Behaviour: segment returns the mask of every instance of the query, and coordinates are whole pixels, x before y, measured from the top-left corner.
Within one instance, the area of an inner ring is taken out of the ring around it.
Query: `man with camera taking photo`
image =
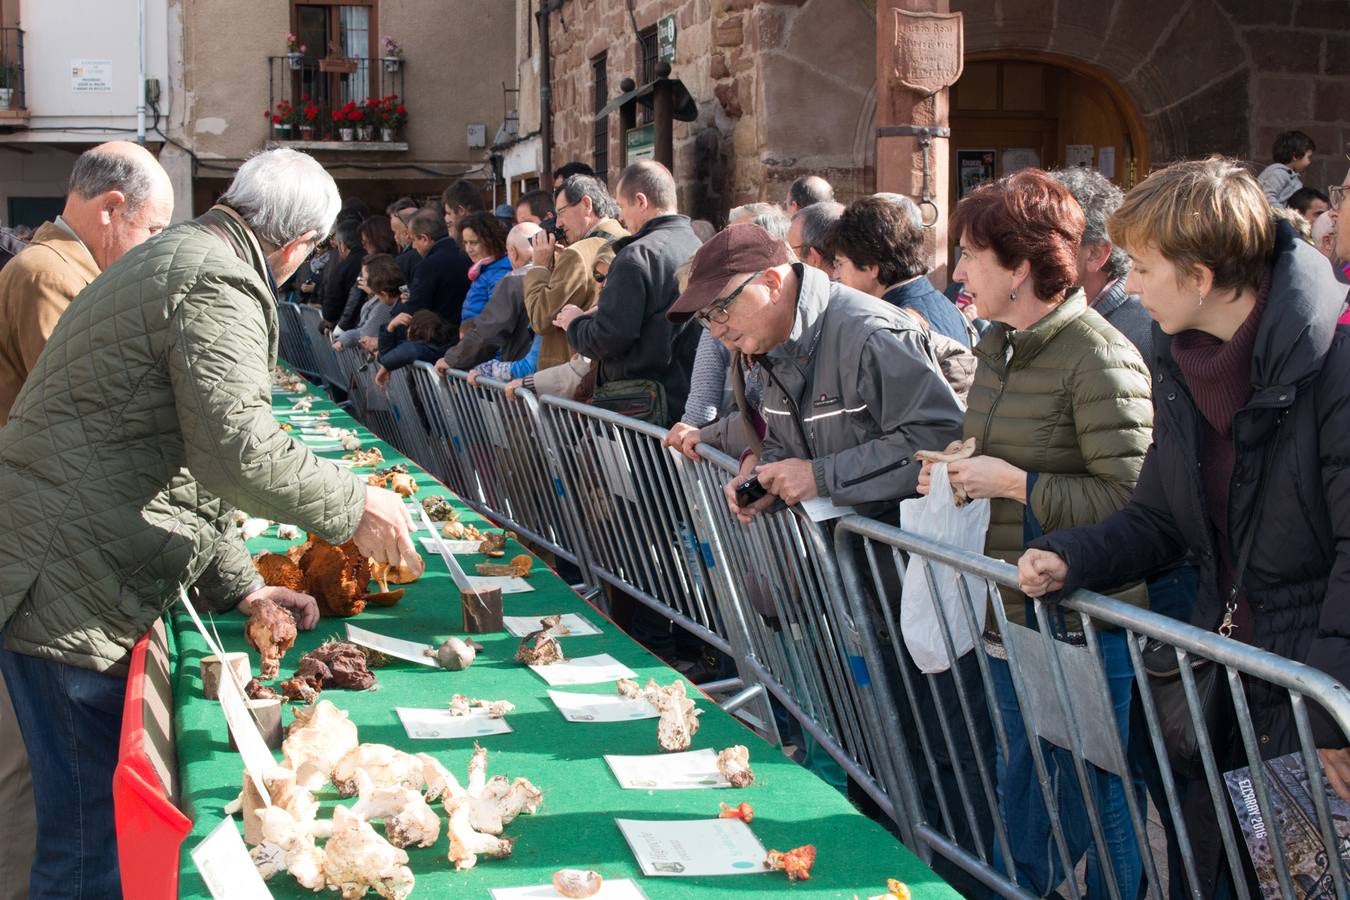
[[[574,305],[583,310],[593,309],[601,288],[592,272],[599,249],[628,234],[617,220],[618,206],[601,181],[591,176],[574,174],[566,180],[555,196],[556,220],[533,238],[533,261],[536,267],[525,273],[525,304],[532,328],[541,339],[538,369],[542,370],[567,362],[573,352],[567,341],[566,332],[553,324],[553,319],[565,305]]]

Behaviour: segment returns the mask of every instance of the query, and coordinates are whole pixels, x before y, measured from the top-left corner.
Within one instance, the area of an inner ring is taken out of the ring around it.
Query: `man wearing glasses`
[[[1328,193],[1330,209],[1324,216],[1335,219],[1335,248],[1332,254],[1333,269],[1337,280],[1343,283],[1350,283],[1350,223],[1342,208],[1345,193],[1350,187],[1350,171],[1348,171],[1342,184],[1329,186]],[[1350,314],[1342,318],[1343,323],[1350,321]]]
[[[926,333],[911,317],[883,302],[831,281],[820,269],[789,261],[785,246],[756,225],[731,225],[703,246],[694,257],[688,287],[667,314],[674,323],[693,317],[730,349],[756,357],[765,370],[764,416],[767,426],[762,460],[747,452],[737,478],[725,488],[731,510],[745,523],[776,501],[794,504],[820,497],[894,522],[899,500],[914,496],[919,466],[911,459],[916,450],[943,448],[960,437],[964,412],[943,377]],[[767,494],[752,502],[738,501],[736,487],[755,476]]]

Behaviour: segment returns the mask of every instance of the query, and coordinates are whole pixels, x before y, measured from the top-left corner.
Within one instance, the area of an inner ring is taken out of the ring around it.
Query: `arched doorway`
[[[992,51],[967,54],[963,76],[952,89],[950,110],[951,198],[953,204],[976,184],[1032,165],[1047,169],[1078,165],[1096,168],[1126,190],[1149,173],[1148,142],[1137,107],[1127,92],[1106,72],[1070,58],[1030,51]]]

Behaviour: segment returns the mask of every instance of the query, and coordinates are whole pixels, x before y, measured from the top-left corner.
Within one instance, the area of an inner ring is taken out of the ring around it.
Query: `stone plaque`
[[[895,30],[892,81],[902,87],[926,95],[931,95],[955,83],[961,76],[964,64],[963,19],[961,12],[949,13],[919,12],[895,8]]]

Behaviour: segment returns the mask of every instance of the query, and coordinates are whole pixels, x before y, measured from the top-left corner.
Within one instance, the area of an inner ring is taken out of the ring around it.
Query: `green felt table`
[[[516,711],[507,718],[514,732],[479,739],[488,750],[488,775],[526,776],[545,792],[540,813],[517,818],[504,833],[517,839],[511,858],[480,861],[475,869],[455,872],[448,862],[446,829],[432,848],[408,848],[417,897],[489,897],[490,888],[547,883],[561,867],[596,869],[606,878],[633,878],[651,898],[780,898],[785,890],[801,896],[850,898],[883,894],[887,878],[900,878],[922,900],[959,896],[879,825],[855,810],[840,794],[694,691],[704,715],[691,749],[748,745],[756,781],[746,789],[650,791],[620,789],[601,754],[657,754],[656,720],[587,724],[568,723],[548,699],[544,680],[512,659],[519,640],[504,633],[478,636],[485,649],[469,669],[453,673],[396,660],[376,670],[378,685],[367,692],[327,691],[321,696],[349,712],[363,742],[385,743],[407,751],[432,753],[462,780],[474,745],[470,740],[409,740],[394,709],[399,706],[444,708],[453,693],[515,703]],[[716,816],[719,801],[752,803],[755,813],[752,828],[765,847],[786,850],[810,842],[819,850],[811,881],[791,883],[779,872],[703,878],[644,878],[613,819],[696,819]],[[222,818],[222,807],[239,793],[243,762],[229,747],[224,717],[217,703],[203,699],[199,662],[209,649],[184,612],[175,612],[171,630],[175,719],[183,812],[194,822],[181,854],[180,896],[209,896],[188,853]],[[459,597],[442,558],[424,553],[428,571],[395,607],[372,607],[350,620],[325,619],[298,640],[282,662],[282,677],[289,677],[301,655],[331,637],[344,635],[344,621],[394,637],[436,643],[460,631]],[[604,633],[562,639],[569,658],[607,652],[637,672],[642,684],[649,676],[668,684],[677,674],[614,626],[549,570],[536,563],[531,592],[504,597],[506,615],[581,614]],[[366,447],[379,446],[388,464],[407,461],[420,486],[418,497],[453,494],[335,407],[316,396],[313,412],[328,411],[330,423],[359,431]],[[242,635],[244,617],[234,611],[213,617],[225,650],[248,650]],[[276,897],[313,896],[283,873],[268,884]],[[277,540],[275,526],[251,545],[251,550],[279,550],[293,542]],[[610,695],[615,688],[610,683],[562,689]],[[339,800],[331,785],[319,796],[326,810]],[[468,573],[486,557],[465,555],[458,558]],[[456,500],[465,522],[489,525]],[[279,393],[274,404],[280,413],[295,398]],[[512,543],[505,558],[521,551]],[[319,454],[339,459],[339,451]]]

